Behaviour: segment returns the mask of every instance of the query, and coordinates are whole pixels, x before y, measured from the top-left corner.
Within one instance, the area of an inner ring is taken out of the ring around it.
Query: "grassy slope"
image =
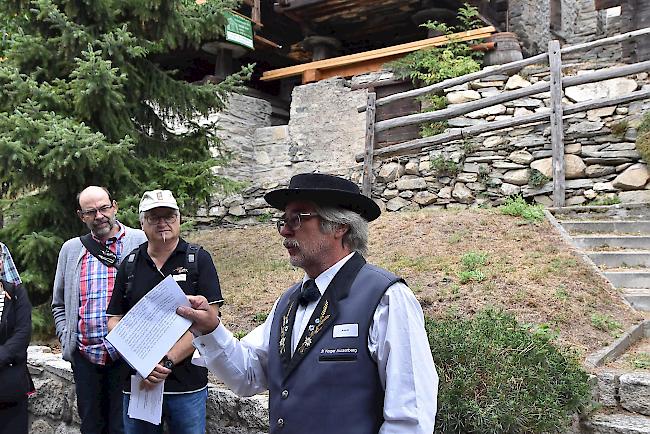
[[[626,307],[618,294],[613,292],[569,248],[547,222],[536,225],[523,224],[521,219],[501,215],[495,211],[478,209],[457,211],[422,211],[414,213],[386,213],[370,226],[370,253],[367,259],[404,277],[417,296],[427,316],[436,317],[452,311],[468,316],[487,305],[502,307],[514,313],[521,321],[547,326],[558,331],[560,341],[585,354],[608,344],[613,337],[643,317]],[[186,238],[203,245],[213,255],[220,277],[223,294],[227,303],[222,309],[224,322],[235,332],[249,331],[263,320],[282,290],[303,276],[301,272],[290,265],[278,234],[271,223],[245,228],[202,230],[193,233]],[[487,253],[487,262],[480,268],[485,276],[484,281],[461,284],[458,273],[462,270],[461,258],[468,252]]]

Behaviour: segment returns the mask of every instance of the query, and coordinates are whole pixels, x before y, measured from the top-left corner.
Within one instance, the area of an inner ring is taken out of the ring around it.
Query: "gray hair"
[[[342,208],[338,207],[320,206],[315,203],[315,211],[321,218],[321,231],[324,233],[331,233],[341,225],[347,225],[349,229],[343,237],[343,244],[352,251],[364,254],[367,252],[368,240],[368,223],[365,219],[355,212]]]

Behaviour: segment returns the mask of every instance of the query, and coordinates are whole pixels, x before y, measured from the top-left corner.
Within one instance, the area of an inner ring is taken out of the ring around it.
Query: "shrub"
[[[531,172],[528,184],[533,187],[537,188],[541,187],[551,180],[551,178],[550,178],[545,175],[540,171],[536,169],[532,169]]]
[[[431,160],[430,164],[431,168],[435,171],[437,175],[442,176],[454,176],[458,174],[461,169],[461,165],[453,161],[442,156],[439,156]]]
[[[553,344],[551,334],[542,329],[530,328],[518,323],[513,316],[505,312],[489,309],[479,312],[473,319],[460,319],[449,316],[440,320],[426,319],[426,327],[433,356],[440,379],[436,433],[527,433],[560,432],[568,425],[572,414],[584,408],[590,396],[587,375],[581,367],[575,354],[560,349]]]
[[[625,135],[627,131],[629,125],[627,121],[623,120],[615,123],[611,125],[611,130],[614,136],[618,138],[623,138]]]
[[[650,163],[650,110],[643,115],[642,121],[637,130],[636,147],[642,158],[646,163]]]
[[[543,207],[540,205],[530,205],[524,200],[522,196],[515,196],[507,199],[504,205],[500,206],[499,209],[502,214],[521,217],[530,222],[538,222],[544,219]]]

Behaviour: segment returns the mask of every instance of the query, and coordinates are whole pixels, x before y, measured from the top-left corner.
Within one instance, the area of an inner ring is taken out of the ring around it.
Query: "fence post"
[[[376,108],[375,104],[376,100],[376,92],[369,92],[368,94],[366,110],[366,125],[365,148],[363,172],[362,193],[368,197],[371,197],[372,186],[373,182],[373,162],[375,138],[375,112]]]
[[[562,95],[563,97],[560,45],[558,40],[551,40],[548,45],[550,77],[551,112],[550,116],[551,132],[552,156],[553,188],[553,207],[563,207],[565,204],[565,162],[564,155]]]

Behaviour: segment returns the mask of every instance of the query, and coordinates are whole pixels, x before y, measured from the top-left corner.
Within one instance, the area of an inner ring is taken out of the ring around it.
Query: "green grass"
[[[615,320],[609,315],[597,313],[593,313],[591,316],[591,323],[593,327],[599,330],[609,332],[614,335],[617,335],[622,328],[621,323]]]
[[[638,353],[630,362],[633,367],[637,369],[650,369],[650,353]]]
[[[520,217],[531,223],[540,222],[544,219],[543,207],[540,205],[530,205],[524,200],[522,196],[509,197],[504,204],[497,209],[503,214]]]

